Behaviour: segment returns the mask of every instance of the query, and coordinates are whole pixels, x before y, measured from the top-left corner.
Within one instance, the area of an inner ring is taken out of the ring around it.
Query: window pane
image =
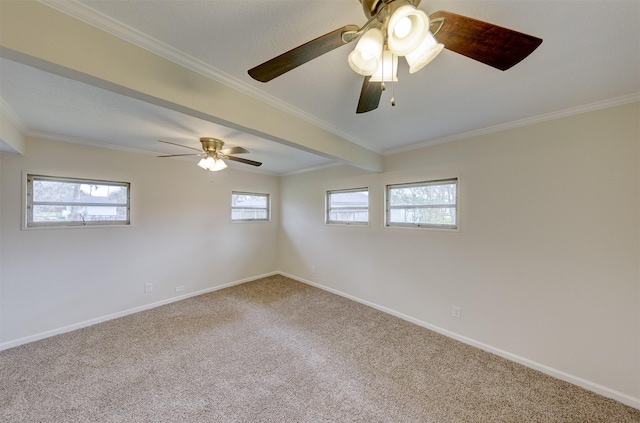
[[[356,189],[336,191],[327,191],[327,223],[368,223],[368,208],[369,204],[368,189]]]
[[[247,208],[251,207],[262,208],[267,208],[268,204],[268,200],[266,195],[260,195],[238,194],[234,194],[232,197],[232,207],[240,207]]]
[[[232,196],[231,219],[237,221],[251,221],[256,220],[269,221],[269,194],[250,193],[240,192],[232,192]]]
[[[456,209],[452,207],[450,208],[395,208],[390,210],[391,221],[399,223],[426,224],[456,225]]]
[[[387,191],[388,204],[387,211],[387,225],[398,225],[457,228],[457,179],[443,181],[436,181],[388,186]]]
[[[129,184],[121,182],[102,181],[32,175],[27,175],[27,209],[26,223],[27,227],[46,226],[61,226],[78,224],[85,225],[122,224],[129,225]]]
[[[33,222],[87,222],[110,221],[127,221],[127,207],[101,206],[81,206],[35,205],[33,208]]]
[[[456,204],[456,183],[448,183],[446,184],[437,184],[420,186],[404,187],[390,188],[389,193],[390,201],[392,205],[431,205]]]
[[[355,222],[368,222],[368,210],[352,209],[340,209],[338,210],[331,210],[329,213],[329,220],[332,221]]]
[[[354,206],[363,207],[368,207],[368,191],[351,191],[349,192],[330,192],[330,208],[349,208]]]
[[[267,210],[255,209],[232,209],[232,220],[263,220],[268,219],[268,215]]]
[[[77,182],[42,180],[35,179],[33,183],[33,202],[53,202],[76,203],[92,203],[127,204],[127,187],[119,185],[88,184]]]

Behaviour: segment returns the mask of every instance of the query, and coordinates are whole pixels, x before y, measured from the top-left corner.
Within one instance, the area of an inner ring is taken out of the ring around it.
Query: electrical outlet
[[[317,273],[317,269],[316,266],[312,266],[311,268],[311,272],[312,274],[316,274]]]
[[[452,306],[452,316],[456,318],[461,318],[461,308],[458,306]]]
[[[153,290],[153,286],[152,283],[146,283],[145,286],[145,292],[147,293],[152,291]]]
[[[179,286],[175,287],[175,289],[176,294],[178,292],[183,292],[185,289],[185,287],[183,286]]]

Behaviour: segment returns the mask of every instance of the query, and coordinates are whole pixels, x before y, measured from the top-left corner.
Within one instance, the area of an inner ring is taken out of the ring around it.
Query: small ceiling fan
[[[397,64],[399,56],[404,56],[410,67],[409,72],[414,73],[423,68],[445,48],[503,71],[510,68],[528,56],[542,43],[542,39],[475,19],[444,11],[435,12],[429,16],[417,7],[421,0],[359,0],[368,21],[361,27],[354,25],[346,25],[286,52],[249,70],[249,75],[257,81],[267,82],[311,60],[359,38],[356,48],[349,56],[349,64],[354,71],[365,76],[356,112],[362,113],[377,109],[384,86],[384,82],[397,81]],[[395,105],[393,97],[390,104]]]
[[[242,147],[235,147],[223,149],[224,143],[223,141],[215,138],[203,137],[199,139],[202,144],[202,150],[192,147],[167,141],[157,140],[163,143],[175,145],[197,151],[197,154],[174,154],[157,156],[161,158],[185,156],[199,156],[203,158],[196,164],[205,170],[216,171],[227,169],[227,164],[222,159],[234,161],[258,167],[263,163],[234,156],[230,154],[244,154],[250,152]]]

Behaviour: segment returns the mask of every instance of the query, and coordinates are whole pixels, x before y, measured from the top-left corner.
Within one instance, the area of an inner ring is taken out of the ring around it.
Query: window
[[[387,193],[386,226],[399,226],[452,229],[457,229],[457,179],[442,180],[405,184],[387,185]]]
[[[232,221],[269,221],[270,207],[269,194],[252,193],[242,192],[232,192],[232,206],[231,217]]]
[[[27,204],[26,227],[75,226],[122,225],[130,225],[130,183],[52,177],[35,175],[27,175]]]
[[[368,224],[369,193],[367,188],[359,188],[355,189],[328,191],[326,201],[326,223],[331,224],[345,224],[364,225]]]

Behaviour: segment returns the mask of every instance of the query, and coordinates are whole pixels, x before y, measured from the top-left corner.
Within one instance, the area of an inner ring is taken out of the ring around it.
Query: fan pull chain
[[[392,97],[390,103],[391,101],[391,106],[395,106],[396,105],[395,98],[395,86],[393,80],[392,82]]]
[[[392,86],[392,92],[391,105],[394,106],[396,105],[395,98],[395,90],[394,75],[395,75],[393,66],[394,62],[393,59],[393,55],[392,57],[391,66],[392,74],[391,78]]]

